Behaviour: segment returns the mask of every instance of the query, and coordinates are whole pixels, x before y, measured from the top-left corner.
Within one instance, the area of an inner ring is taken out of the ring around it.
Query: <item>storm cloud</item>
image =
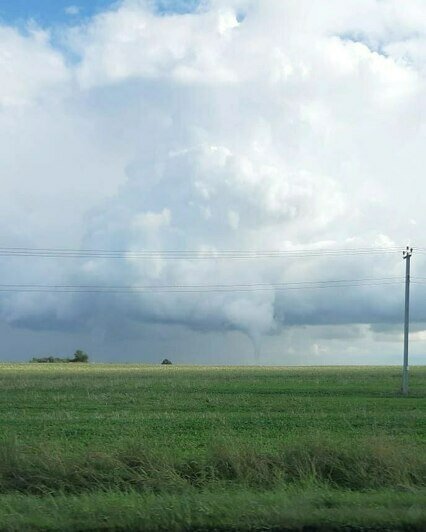
[[[133,250],[275,250],[389,247],[424,243],[426,142],[426,10],[423,1],[369,0],[326,1],[296,0],[210,0],[189,13],[160,13],[152,1],[126,0],[89,19],[67,27],[0,27],[0,149],[2,192],[0,199],[0,236],[3,247]],[[211,361],[211,351],[201,339],[224,348],[223,335],[232,338],[228,348],[247,350],[246,336],[260,353],[265,342],[275,354],[281,349],[297,360],[298,350],[316,361],[328,360],[326,354],[351,341],[350,360],[363,361],[362,353],[383,348],[380,343],[388,338],[387,350],[398,349],[402,304],[402,285],[320,290],[270,290],[221,292],[120,294],[4,293],[0,303],[0,317],[7,328],[84,338],[90,336],[95,351],[100,353],[107,342],[134,346],[150,337],[154,351],[172,350],[176,341],[184,351],[184,335],[199,350],[189,349],[191,360]],[[1,258],[0,272],[5,283],[148,286],[275,284],[296,281],[402,277],[404,267],[400,254],[245,260],[172,260],[159,256],[154,260],[118,259]],[[415,339],[424,347],[426,310],[421,286],[413,301],[413,320],[419,324]],[[414,257],[417,276],[426,271],[422,254]],[[163,334],[169,342],[156,345]]]

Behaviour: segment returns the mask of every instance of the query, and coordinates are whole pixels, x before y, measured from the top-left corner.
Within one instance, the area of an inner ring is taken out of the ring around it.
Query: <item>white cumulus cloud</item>
[[[422,240],[426,215],[423,207],[426,128],[425,79],[426,8],[420,0],[396,1],[225,0],[205,2],[193,14],[157,14],[149,1],[127,0],[68,30],[59,51],[45,31],[0,27],[0,132],[2,243],[13,246],[143,250],[262,250],[335,247],[393,246]],[[8,294],[1,305],[2,318],[13,326],[63,330],[112,329],[118,323],[177,325],[198,332],[242,331],[259,347],[262,338],[284,336],[286,327],[397,323],[401,313],[401,290],[393,287],[363,287],[344,290],[183,293],[149,293],[138,296],[50,295],[41,302],[38,294]],[[130,257],[116,261],[38,259],[29,272],[22,259],[3,259],[0,268],[4,282],[146,285],[262,284],[319,279],[349,279],[403,275],[400,256],[286,260],[166,260],[139,261]],[[310,338],[305,347],[318,358],[329,352],[326,341]],[[425,306],[414,302],[418,321],[425,320]],[[364,349],[366,334],[359,335]],[[425,264],[419,255],[418,268]]]

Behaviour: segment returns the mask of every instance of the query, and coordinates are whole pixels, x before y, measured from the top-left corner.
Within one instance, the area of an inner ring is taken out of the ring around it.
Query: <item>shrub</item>
[[[169,359],[165,358],[161,363],[163,365],[172,365],[172,363]]]
[[[88,355],[83,351],[81,350],[77,350],[74,355],[74,358],[69,360],[70,362],[75,363],[88,363],[89,359]]]

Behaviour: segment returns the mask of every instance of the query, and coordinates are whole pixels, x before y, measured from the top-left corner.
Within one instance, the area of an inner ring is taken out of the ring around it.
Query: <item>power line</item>
[[[5,251],[18,252],[22,251],[35,252],[53,252],[76,253],[162,253],[192,253],[196,254],[202,252],[232,253],[256,253],[260,252],[269,253],[284,253],[324,251],[325,252],[348,252],[359,251],[370,252],[375,250],[380,251],[387,250],[396,251],[400,248],[394,246],[378,248],[363,247],[357,248],[305,248],[286,250],[280,250],[278,249],[270,250],[198,250],[127,250],[121,249],[117,250],[95,249],[56,248],[41,248],[19,247],[4,247],[0,246],[0,250]]]
[[[127,294],[158,293],[218,293],[241,292],[283,291],[292,290],[321,289],[361,287],[370,287],[396,285],[403,283],[403,280],[385,280],[376,282],[368,281],[351,282],[343,281],[338,281],[322,282],[288,283],[264,285],[173,285],[134,287],[87,286],[68,285],[0,285],[0,293],[58,293]]]
[[[394,277],[362,278],[360,279],[339,279],[323,280],[299,281],[260,283],[255,283],[237,284],[233,283],[227,284],[204,284],[184,285],[180,284],[168,285],[62,285],[40,284],[0,284],[0,288],[50,288],[54,289],[58,288],[105,289],[147,289],[152,288],[156,289],[179,288],[230,288],[269,287],[275,287],[295,285],[304,285],[338,283],[358,283],[384,281],[403,281],[402,276]]]
[[[222,284],[204,284],[184,285],[180,284],[166,285],[75,285],[29,284],[0,284],[0,287],[18,287],[63,288],[120,288],[124,289],[129,288],[133,289],[138,288],[142,289],[147,288],[189,288],[244,287],[271,286],[299,285],[310,284],[347,283],[351,283],[355,282],[360,283],[374,281],[401,281],[405,279],[400,276],[394,276],[392,277],[376,277],[368,278],[346,279],[333,279],[319,280],[297,281],[278,282],[258,283],[250,283],[238,284],[234,283]]]
[[[112,259],[165,260],[228,260],[232,259],[247,260],[256,259],[318,257],[352,256],[378,254],[392,254],[397,252],[398,248],[391,247],[381,248],[374,248],[306,249],[282,250],[156,250],[111,250],[48,248],[32,248],[0,247],[0,257],[35,257],[39,258]]]

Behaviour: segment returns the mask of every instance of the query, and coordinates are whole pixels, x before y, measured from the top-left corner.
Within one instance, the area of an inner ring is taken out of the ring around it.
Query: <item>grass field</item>
[[[0,530],[63,530],[108,529],[123,530],[227,530],[231,529],[326,530],[348,527],[354,530],[426,530],[426,367],[411,368],[411,397],[400,397],[400,368],[221,368],[127,365],[2,364],[0,370]]]

